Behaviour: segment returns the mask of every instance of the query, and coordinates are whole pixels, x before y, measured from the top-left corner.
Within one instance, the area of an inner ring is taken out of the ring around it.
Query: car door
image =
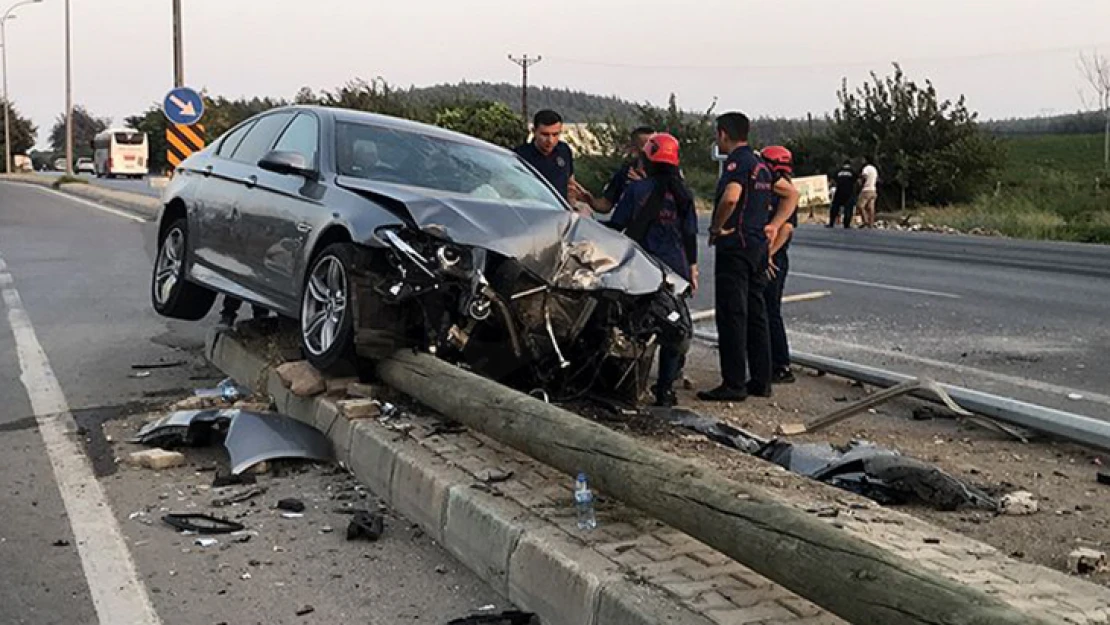
[[[294,111],[278,111],[259,117],[228,159],[215,166],[212,177],[220,176],[221,180],[235,188],[228,191],[227,196],[231,201],[227,209],[219,214],[223,217],[222,226],[216,226],[220,236],[216,237],[216,252],[220,262],[220,270],[242,290],[244,295],[253,301],[265,305],[271,304],[266,295],[260,268],[263,248],[256,234],[243,221],[243,209],[250,193],[257,184],[262,171],[258,166],[258,162],[271,148],[294,115]]]
[[[244,189],[237,177],[239,166],[230,158],[256,122],[250,120],[235,128],[224,136],[206,163],[197,172],[196,188],[190,203],[189,241],[195,261],[193,271],[200,280],[226,290],[229,285],[220,283],[228,281],[229,260],[224,251],[228,244],[230,218]]]
[[[251,233],[253,253],[257,253],[258,270],[266,296],[279,304],[288,315],[295,316],[299,309],[297,268],[311,233],[326,224],[330,216],[323,203],[326,187],[313,177],[294,173],[278,173],[259,169],[257,182],[245,196],[242,213],[243,228]],[[301,111],[284,129],[272,149],[300,154],[313,172],[319,171],[320,153],[320,119],[311,111]]]

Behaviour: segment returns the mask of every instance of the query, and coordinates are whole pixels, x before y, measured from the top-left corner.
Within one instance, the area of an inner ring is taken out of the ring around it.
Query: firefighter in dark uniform
[[[769,241],[769,255],[771,259],[769,270],[769,281],[764,294],[767,308],[771,349],[772,384],[794,383],[795,379],[791,370],[789,346],[782,314],[782,299],[789,266],[788,247],[797,224],[797,207],[799,195],[792,182],[793,170],[792,154],[787,148],[780,146],[768,146],[761,151],[761,156],[771,168],[775,181],[772,203],[775,212],[781,210],[789,214],[785,224],[779,228],[775,237]]]
[[[696,291],[698,280],[697,253],[697,218],[693,196],[679,174],[679,143],[671,134],[653,134],[646,142],[643,153],[645,177],[630,184],[617,202],[609,226],[622,231],[640,244],[642,248],[688,281]],[[691,338],[687,337],[664,337],[660,338],[659,369],[655,393],[656,405],[671,407],[677,403],[673,387],[683,369]]]
[[[778,210],[771,219],[775,183],[771,170],[748,144],[750,121],[744,114],[735,112],[724,114],[717,119],[717,139],[720,152],[728,154],[717,189],[710,231],[710,245],[716,246],[715,277],[716,318],[722,384],[717,388],[697,394],[702,401],[743,401],[750,395],[769,397],[771,393],[771,363],[767,312],[764,297],[769,265],[768,244],[788,217]]]

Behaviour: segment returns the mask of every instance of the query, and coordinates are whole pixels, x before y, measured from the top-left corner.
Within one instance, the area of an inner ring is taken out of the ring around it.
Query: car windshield
[[[515,155],[418,133],[358,123],[340,122],[336,129],[337,169],[342,175],[448,193],[484,200],[509,202],[556,210],[566,210],[560,197],[547,186]]]
[[[117,132],[115,135],[115,143],[123,145],[140,145],[144,143],[145,139],[145,135],[137,132]]]

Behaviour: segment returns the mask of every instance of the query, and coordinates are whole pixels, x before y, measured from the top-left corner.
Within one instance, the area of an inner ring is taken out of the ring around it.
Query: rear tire
[[[213,306],[216,296],[215,292],[186,280],[187,230],[187,219],[181,218],[172,223],[159,240],[157,253],[151,280],[151,298],[153,307],[160,315],[177,319],[195,321],[204,318]]]
[[[303,291],[299,326],[303,353],[312,365],[322,371],[335,370],[341,366],[350,364],[354,354],[354,339],[351,278],[351,270],[354,264],[355,252],[353,245],[348,243],[336,243],[326,247],[314,258],[306,275]]]

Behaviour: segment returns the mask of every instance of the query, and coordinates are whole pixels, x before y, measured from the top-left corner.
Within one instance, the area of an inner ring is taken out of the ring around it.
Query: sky
[[[986,118],[1070,113],[1084,107],[1083,80],[1077,68],[1078,52],[1098,49],[1110,56],[1110,0],[724,0],[402,0],[183,0],[186,84],[228,96],[293,96],[301,86],[330,89],[355,77],[380,77],[401,86],[467,81],[519,82],[520,70],[506,55],[542,55],[543,61],[531,69],[531,82],[662,104],[672,91],[683,108],[705,110],[716,97],[718,110],[740,110],[752,115],[801,116],[832,111],[842,78],[858,85],[872,71],[887,73],[898,60],[912,79],[931,78],[944,98],[966,94],[970,107]],[[171,0],[71,0],[74,102],[117,122],[160,101],[173,82]],[[39,146],[47,144],[50,128],[64,108],[64,0],[47,0],[19,7],[7,25],[9,86],[12,102],[39,127]],[[1,11],[16,0],[0,0]]]

